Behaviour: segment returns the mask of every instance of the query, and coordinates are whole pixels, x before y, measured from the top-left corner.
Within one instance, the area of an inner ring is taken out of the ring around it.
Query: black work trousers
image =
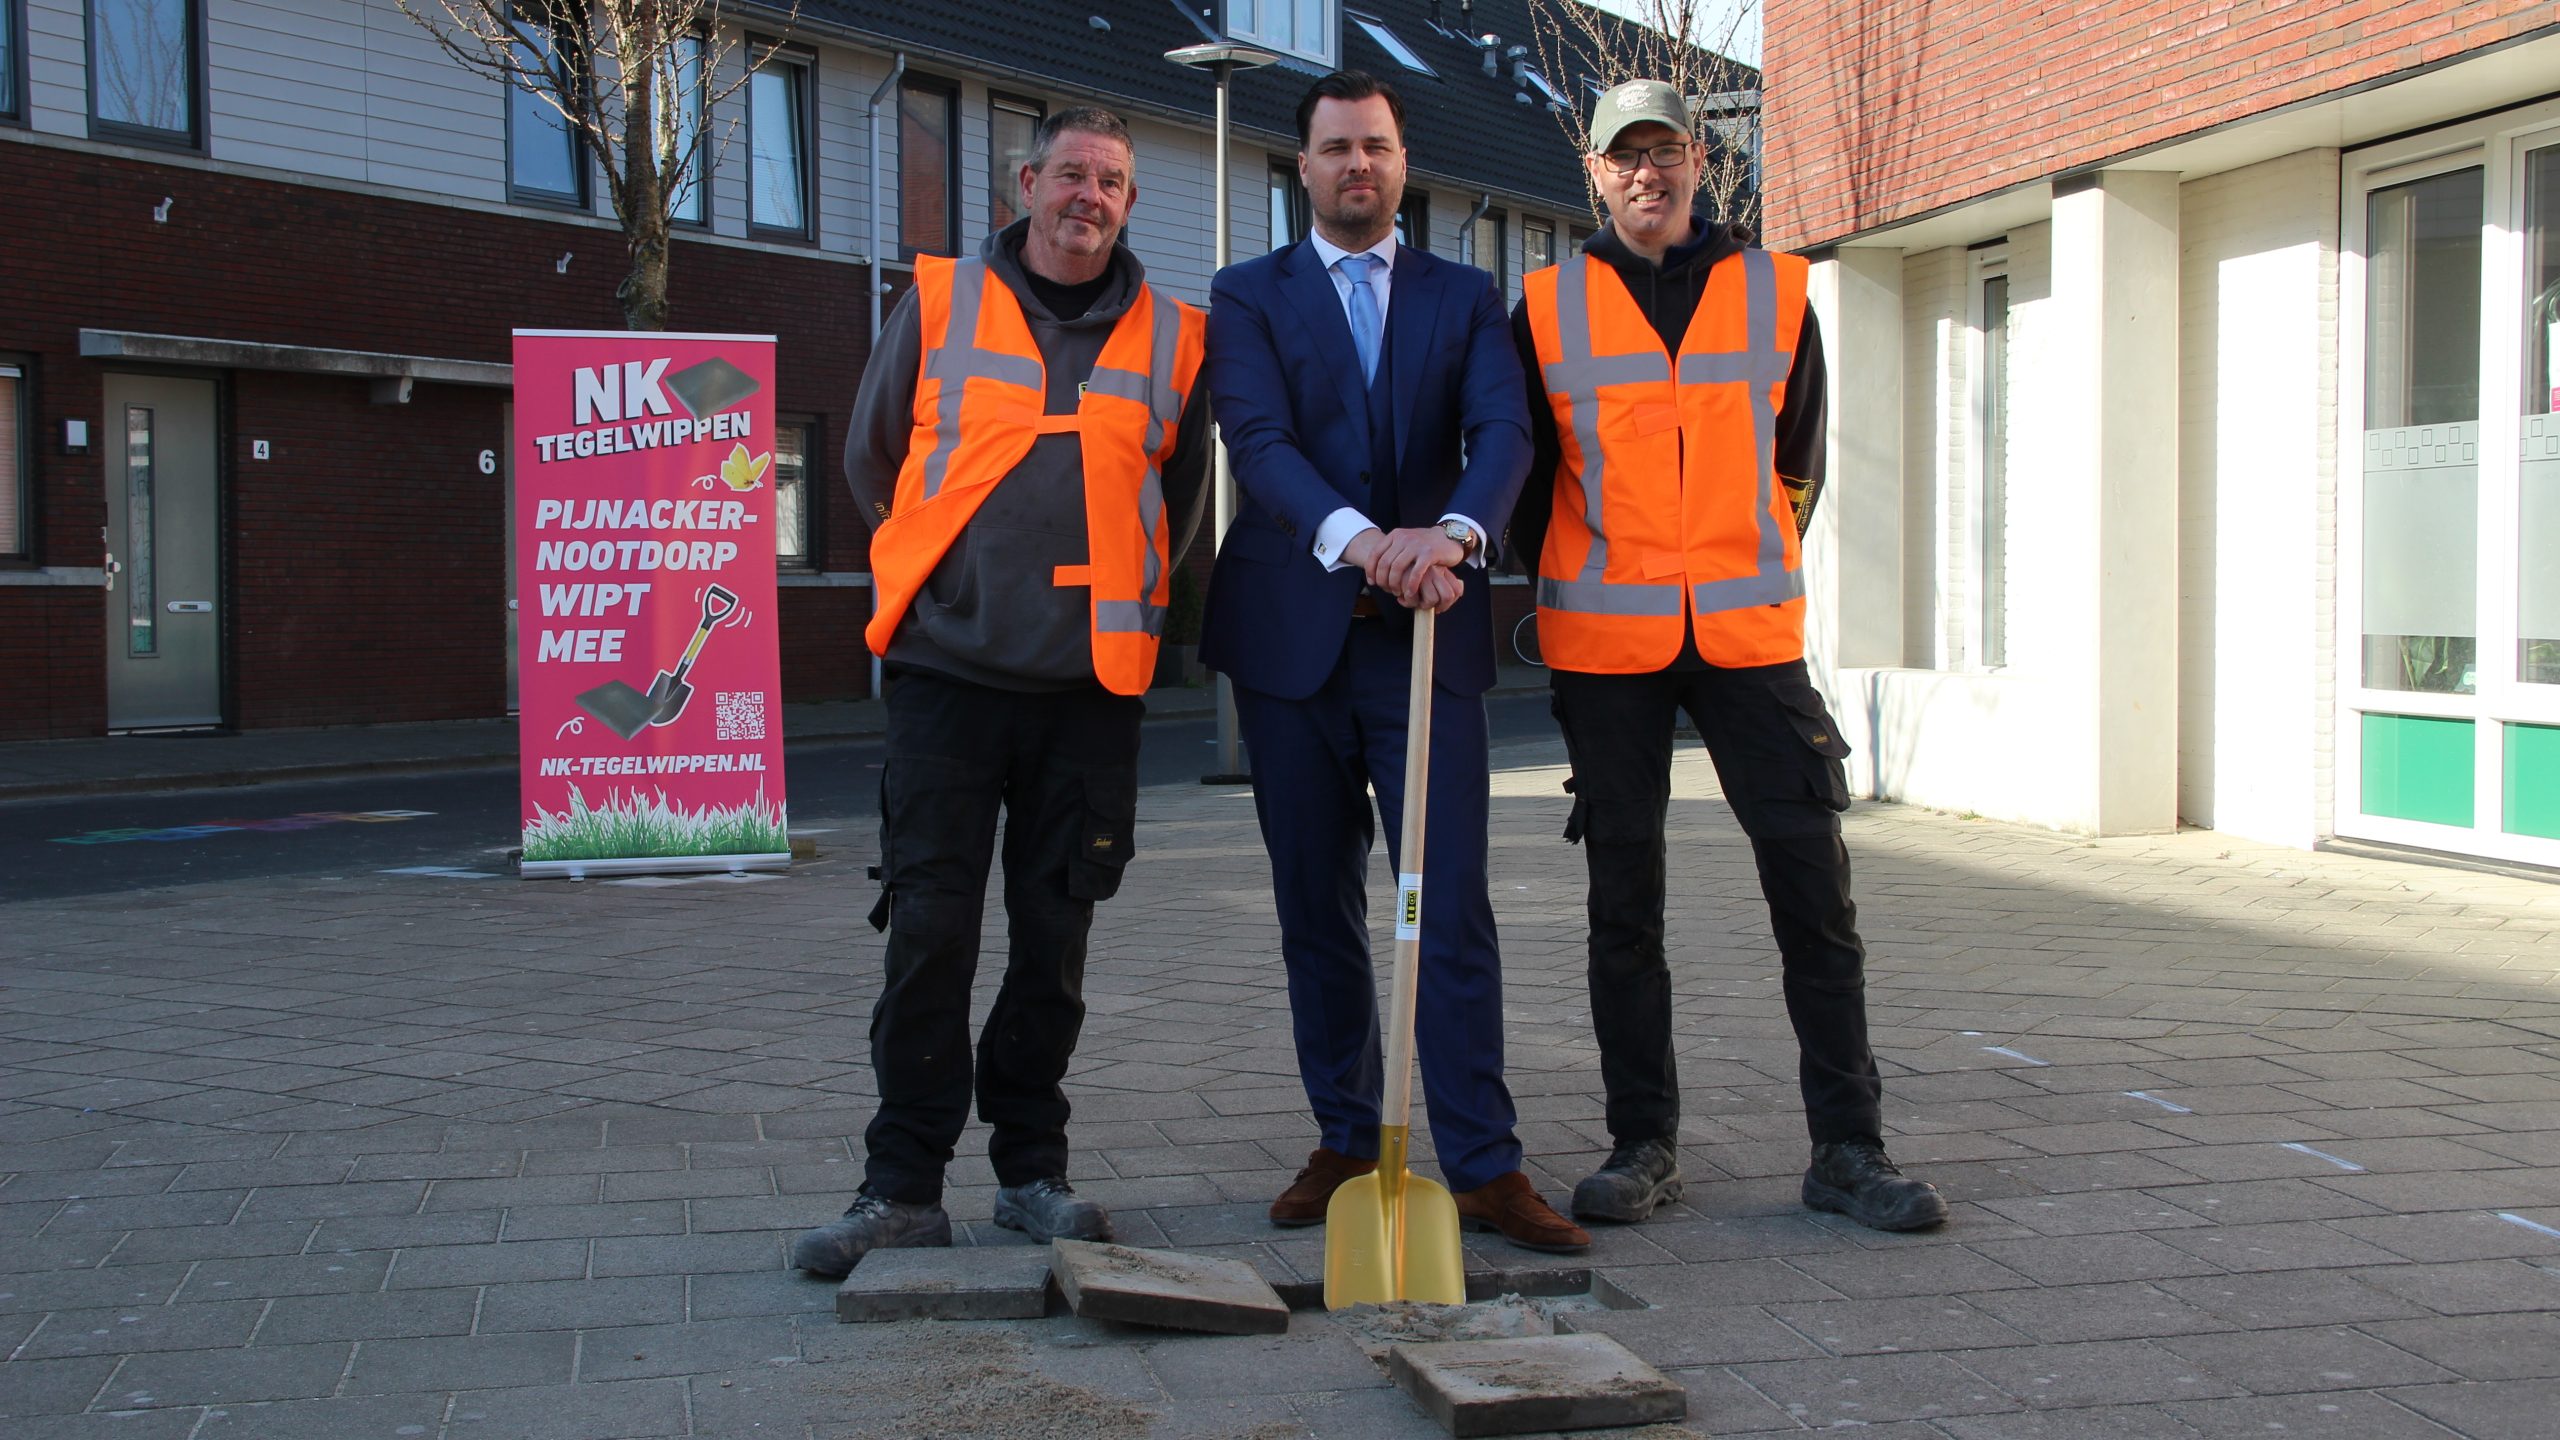
[[[1764,667],[1680,669],[1630,675],[1551,671],[1554,708],[1568,745],[1576,798],[1566,837],[1582,839],[1588,864],[1589,990],[1607,1100],[1606,1123],[1616,1143],[1677,1137],[1680,1097],[1675,1064],[1671,983],[1665,953],[1666,823],[1674,726],[1684,711],[1708,747],[1724,792],[1752,845],[1782,964],[1784,999],[1799,1046],[1801,1090],[1814,1143],[1881,1138],[1881,1085],[1868,1037],[1863,988],[1863,959],[1838,816],[1849,801],[1841,760],[1849,753],[1801,661]]]
[[[1132,851],[1140,700],[1091,687],[1031,694],[993,689],[922,670],[893,670],[884,689],[888,723],[881,793],[881,898],[871,921],[887,928],[886,978],[868,1030],[880,1102],[866,1133],[866,1183],[873,1192],[906,1204],[936,1203],[974,1092],[980,1118],[992,1127],[990,1158],[1000,1185],[1065,1174],[1069,1104],[1060,1086],[1086,1014],[1081,992],[1094,904],[1114,894]],[[999,811],[1004,814],[1003,865],[1009,951],[1005,975],[980,1034],[973,1067],[968,1018]]]

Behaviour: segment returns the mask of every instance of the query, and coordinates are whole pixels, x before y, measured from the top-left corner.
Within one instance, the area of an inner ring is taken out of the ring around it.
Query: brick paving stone
[[[1813,1358],[1825,1353],[1820,1346],[1764,1309],[1738,1306],[1713,1310],[1622,1310],[1562,1311],[1555,1318],[1559,1332],[1606,1334],[1655,1365],[1666,1370],[1704,1365]]]
[[[2481,1380],[2560,1379],[2560,1316],[2546,1311],[2526,1314],[2461,1316],[2371,1323],[2358,1327],[2375,1338],[2441,1366],[2465,1378]]]
[[[1631,1426],[1679,1420],[1686,1411],[1686,1391],[1614,1340],[1602,1335],[1554,1335],[1464,1342],[1394,1345],[1388,1352],[1388,1366],[1397,1383],[1453,1435],[1464,1437]]]
[[[525,1331],[581,1330],[601,1327],[678,1322],[686,1318],[686,1283],[680,1275],[543,1281],[484,1286],[474,1331],[483,1335]]]
[[[2560,1311],[2560,1269],[2513,1260],[2476,1261],[2414,1264],[2350,1272],[2353,1278],[2374,1289],[2384,1291],[2443,1315]]]
[[[67,1414],[84,1410],[121,1362],[120,1356],[50,1359],[27,1356],[21,1348],[0,1369],[0,1416],[24,1417]]]
[[[1836,1355],[1969,1350],[2031,1344],[2029,1336],[1968,1301],[1951,1295],[1889,1300],[1870,1299],[1767,1306],[1768,1314]]]
[[[465,1334],[471,1330],[481,1293],[473,1288],[442,1290],[287,1297],[275,1300],[253,1334],[258,1345],[308,1343],[334,1339],[365,1340]]]
[[[341,1342],[259,1346],[247,1349],[207,1349],[137,1355],[119,1370],[97,1403],[104,1409],[241,1404],[314,1398],[333,1395],[346,1369],[353,1345]]]
[[[1938,1429],[1952,1440],[2199,1440],[2200,1431],[2177,1418],[2168,1407],[2112,1406],[1948,1418],[1938,1422]],[[2237,1430],[2201,1434],[2238,1434]]]
[[[447,1391],[466,1378],[477,1386],[530,1386],[570,1382],[579,1338],[570,1332],[490,1336],[400,1338],[360,1342],[341,1392],[352,1395]]]
[[[357,1437],[420,1437],[436,1435],[445,1415],[447,1398],[439,1394],[345,1397],[250,1404],[226,1404],[204,1411],[200,1428],[191,1431],[191,1440],[353,1440]]]
[[[2470,1440],[2548,1440],[2553,1415],[2560,1412],[2560,1380],[2538,1379],[2484,1382],[2468,1381],[2455,1384],[2397,1389],[2384,1392],[2384,1397],[2444,1426]]]
[[[2305,1435],[2343,1440],[2449,1440],[2454,1433],[2389,1399],[2361,1393],[2309,1393],[2261,1398],[2237,1399],[2171,1405],[2165,1411],[2205,1436],[2268,1435]]]
[[[1237,1260],[1062,1239],[1050,1246],[1050,1270],[1068,1306],[1077,1316],[1141,1325],[1233,1335],[1281,1334],[1291,1327],[1288,1309],[1255,1267]]]
[[[2459,1378],[2457,1373],[2369,1335],[2344,1327],[2310,1327],[2250,1333],[2163,1339],[2158,1346],[2207,1367],[2258,1395],[2343,1390],[2440,1382]]]
[[[874,1323],[919,1319],[968,1320],[1036,1318],[1044,1313],[1052,1284],[1050,1252],[1035,1246],[967,1247],[879,1250],[866,1255],[837,1287],[834,1312],[841,1321]]]
[[[246,1344],[265,1308],[262,1301],[228,1301],[179,1306],[155,1305],[113,1309],[63,1310],[49,1314],[43,1327],[15,1350],[12,1360],[198,1349]]]
[[[2019,1402],[1950,1357],[1939,1355],[1881,1355],[1732,1366],[1731,1373],[1799,1424],[1816,1428],[1962,1415],[2016,1409]],[[1704,1412],[1711,1418],[1719,1412],[1711,1407]]]
[[[582,1383],[672,1376],[794,1360],[797,1354],[795,1318],[787,1315],[742,1317],[664,1325],[643,1325],[583,1331],[576,1378]]]
[[[454,1395],[446,1434],[453,1437],[485,1437],[489,1440],[641,1440],[689,1433],[684,1382],[673,1380],[632,1381],[471,1391]]]
[[[2156,1404],[2177,1400],[2215,1398],[2241,1393],[2240,1387],[2205,1367],[2150,1341],[2127,1340],[2050,1344],[2023,1349],[1973,1351],[1961,1357],[1966,1368],[2031,1406],[2064,1408],[2099,1405]]]

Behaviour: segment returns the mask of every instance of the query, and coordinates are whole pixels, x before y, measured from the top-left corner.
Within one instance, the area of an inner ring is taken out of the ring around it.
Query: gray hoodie
[[[995,486],[926,581],[892,636],[885,660],[1008,691],[1054,691],[1094,684],[1088,588],[1053,584],[1055,567],[1086,565],[1090,559],[1079,436],[1069,433],[1038,436],[1025,458]],[[888,318],[862,378],[847,439],[844,467],[861,516],[875,532],[892,510],[897,477],[910,445],[921,345],[917,297],[911,289]],[[1036,297],[1019,263],[1026,222],[1019,221],[985,240],[980,257],[1018,300],[1045,363],[1048,414],[1071,413],[1106,341],[1144,282],[1143,266],[1125,246],[1115,243],[1103,291],[1081,318],[1061,322]],[[1193,538],[1208,491],[1209,411],[1204,388],[1195,386],[1178,428],[1175,450],[1162,474],[1171,555],[1178,564]]]

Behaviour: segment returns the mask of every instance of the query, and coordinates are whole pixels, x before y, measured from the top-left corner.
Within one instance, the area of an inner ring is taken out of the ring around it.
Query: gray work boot
[[[1658,1138],[1617,1144],[1605,1165],[1577,1185],[1570,1202],[1576,1218],[1632,1224],[1646,1219],[1658,1206],[1678,1200],[1684,1188],[1673,1141]]]
[[[998,1226],[1022,1232],[1041,1244],[1060,1238],[1102,1241],[1111,1239],[1111,1224],[1106,1210],[1097,1203],[1077,1196],[1063,1178],[1048,1177],[1017,1186],[999,1187],[993,1218]]]
[[[821,1279],[838,1280],[844,1278],[868,1251],[886,1248],[947,1247],[953,1242],[949,1218],[939,1203],[920,1205],[895,1202],[863,1189],[840,1219],[806,1232],[795,1241],[791,1253],[791,1264]]]
[[[1802,1201],[1808,1208],[1843,1214],[1869,1228],[1892,1231],[1922,1230],[1936,1226],[1948,1219],[1948,1204],[1931,1183],[1905,1177],[1875,1141],[1856,1140],[1814,1145],[1811,1164],[1802,1183]]]

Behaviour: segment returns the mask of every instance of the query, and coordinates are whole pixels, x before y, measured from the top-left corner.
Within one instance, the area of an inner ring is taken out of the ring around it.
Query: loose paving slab
[[[1279,1334],[1289,1329],[1289,1309],[1269,1283],[1245,1262],[1093,1242],[1058,1239],[1051,1247],[1049,1266],[1071,1310],[1079,1317],[1218,1334]]]
[[[1604,1334],[1576,1334],[1491,1340],[1396,1345],[1388,1352],[1389,1368],[1398,1385],[1455,1437],[1467,1437],[1643,1425],[1681,1420],[1686,1414],[1686,1390]]]
[[[834,1303],[838,1320],[849,1323],[874,1323],[907,1320],[985,1320],[1037,1318],[1044,1313],[1052,1282],[1050,1253],[1030,1245],[982,1247],[938,1247],[878,1250],[865,1255],[839,1286]]]

